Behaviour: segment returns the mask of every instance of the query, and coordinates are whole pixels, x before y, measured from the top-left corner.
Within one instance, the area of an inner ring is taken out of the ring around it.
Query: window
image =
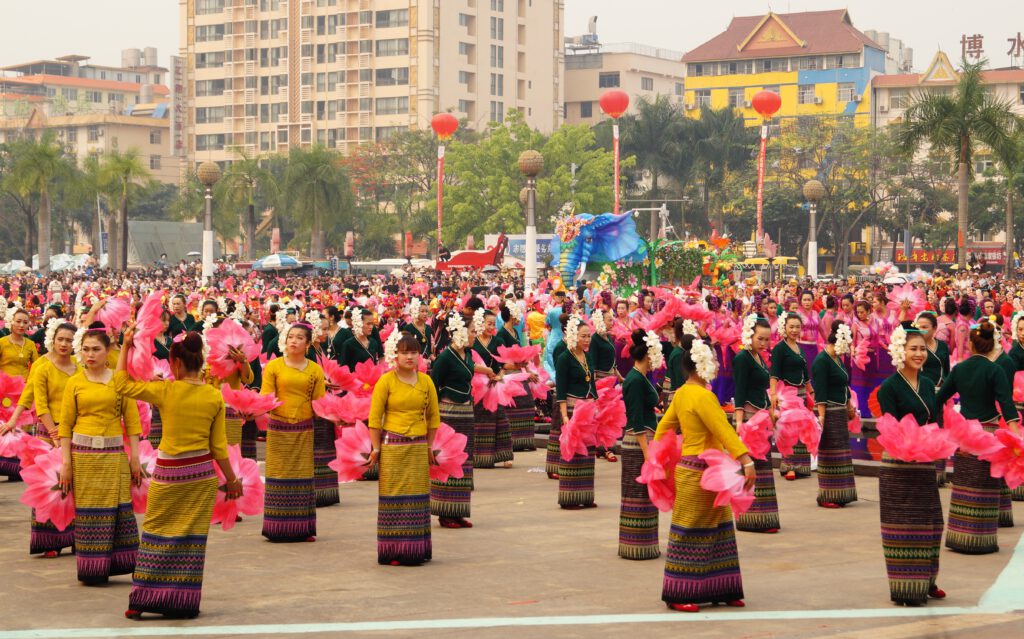
[[[815,93],[815,85],[798,85],[798,104],[814,104],[816,96]]]
[[[102,96],[103,96],[102,92],[98,91],[86,91],[85,96],[86,100],[93,103],[100,103],[103,101]]]
[[[373,127],[358,127],[358,140],[371,140],[373,133]]]
[[[61,94],[65,99],[70,100],[77,100],[78,96],[77,89],[73,88],[61,88]]]
[[[504,18],[490,17],[490,35],[491,39],[500,40],[504,39]]]
[[[620,76],[619,72],[604,72],[599,74],[599,88],[605,88],[620,87]]]
[[[195,11],[197,15],[203,15],[222,12],[224,10],[225,0],[197,0]]]
[[[695,91],[695,95],[696,105],[698,108],[706,106],[711,107],[711,89],[700,89]]]
[[[195,93],[197,97],[212,96],[223,95],[225,88],[225,79],[217,79],[215,80],[197,80],[195,83]]]
[[[367,112],[371,110],[371,98],[360,98],[358,102],[358,110],[362,112]]]
[[[100,126],[89,126],[87,129],[87,140],[90,142],[95,142],[99,140],[100,134]]]
[[[696,77],[701,77],[705,75],[705,65],[701,64],[689,64],[689,75]]]
[[[654,82],[653,78],[647,77],[641,77],[641,90],[646,91],[654,91]]]
[[[110,104],[123,102],[124,97],[123,94],[117,93],[108,93],[108,102]]]
[[[400,67],[397,68],[376,69],[375,85],[379,86],[409,85],[409,67]],[[465,73],[460,71],[460,81],[461,79],[461,73]]]
[[[458,76],[458,81],[460,84],[464,84],[468,85],[470,83],[473,74],[471,72],[465,71],[460,70]]]
[[[225,143],[225,134],[211,134],[207,135],[196,135],[196,150],[200,151],[209,150],[223,150]]]
[[[770,59],[760,60],[760,72],[764,73],[773,71],[778,70],[782,70],[780,65],[778,61]]]
[[[467,100],[458,100],[458,111],[464,113],[469,114],[472,108],[472,102]]]
[[[593,117],[593,101],[584,101],[580,103],[580,117],[584,119]]]
[[[379,57],[403,55],[407,55],[409,51],[409,44],[407,38],[399,38],[395,39],[378,40],[376,43],[376,55]]]
[[[280,9],[280,0],[260,0],[260,11],[276,11]]]
[[[225,52],[221,51],[216,52],[197,53],[195,57],[195,65],[197,69],[206,68],[218,68],[223,67],[225,60]]]
[[[379,28],[401,27],[408,26],[409,22],[409,14],[408,9],[397,9],[395,10],[377,11],[375,26]]]
[[[504,12],[504,0],[491,0],[490,5],[492,11]]]
[[[463,42],[459,42],[458,51],[460,55],[469,55],[472,50],[473,45],[469,43]]]
[[[377,127],[375,132],[376,140],[378,142],[390,139],[404,131],[408,131],[408,127],[404,126],[391,126],[387,127]]]
[[[151,155],[149,164],[151,170],[161,170],[161,155]]]
[[[376,98],[376,114],[381,115],[388,115],[407,114],[409,107],[409,99],[407,95],[402,97],[398,97]]]
[[[889,93],[889,109],[904,109],[909,106],[910,102],[908,91],[904,89],[891,89]]]
[[[491,67],[499,68],[504,67],[503,56],[504,47],[499,45],[490,45],[490,63]]]
[[[837,100],[843,102],[843,101],[848,102],[854,101],[855,95],[855,83],[838,83],[837,88]]]
[[[162,135],[160,130],[152,130],[149,134],[149,138],[150,144],[161,144]]]
[[[730,108],[742,108],[745,106],[744,101],[745,103],[744,89],[740,88],[730,88],[728,98]]]
[[[1019,88],[1019,99],[1023,104],[1024,102],[1024,85],[1020,85]]]
[[[214,25],[200,25],[195,27],[195,38],[197,42],[214,41],[223,40],[225,33],[225,24],[216,24]]]
[[[680,83],[676,82],[674,88],[674,92],[676,96],[683,96],[685,91],[684,83]]]
[[[777,94],[781,96],[780,85],[768,85],[763,87],[763,90],[772,92]]]
[[[817,70],[823,68],[823,61],[821,57],[804,57],[798,58],[797,66],[798,70]]]
[[[490,76],[490,94],[493,96],[503,96],[504,74],[491,74]]]
[[[491,101],[490,104],[490,121],[499,123],[503,122],[504,108],[503,102]]]
[[[366,10],[358,12],[358,24],[363,25],[367,25],[373,23],[373,11]]]

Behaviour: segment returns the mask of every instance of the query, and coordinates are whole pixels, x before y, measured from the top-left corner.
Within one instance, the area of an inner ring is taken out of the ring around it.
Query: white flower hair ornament
[[[419,314],[420,310],[422,306],[422,302],[417,298],[412,298],[409,304],[408,311],[411,321],[415,321]]]
[[[741,344],[744,349],[749,350],[752,348],[752,340],[754,333],[754,328],[759,316],[755,313],[751,313],[744,318],[741,334]]]
[[[698,339],[693,341],[690,351],[690,356],[695,366],[697,374],[706,382],[711,382],[717,377],[718,367],[717,358],[706,342],[704,340]]]
[[[1024,320],[1024,311],[1017,311],[1013,316],[1010,323],[1011,331],[1012,335],[1012,339],[1017,339],[1017,335],[1016,337],[1018,323],[1020,320]]]
[[[460,313],[454,312],[450,314],[447,323],[447,330],[450,334],[452,346],[457,349],[465,348],[468,344],[468,329]]]
[[[363,309],[359,307],[352,308],[351,317],[351,329],[354,335],[358,336],[363,334],[362,333],[364,321],[363,320]]]
[[[234,308],[229,317],[241,325],[245,322],[246,308],[244,304],[240,302],[236,302],[235,308]]]
[[[523,319],[523,311],[519,304],[513,302],[507,306],[510,314],[511,324],[517,325],[521,323]]]
[[[72,348],[75,358],[80,364],[84,366],[84,362],[81,353],[83,339],[88,330],[84,327],[80,327],[76,332],[73,338],[72,344]]]
[[[398,343],[402,336],[401,331],[396,327],[390,334],[384,344],[384,358],[386,363],[389,368],[395,368],[397,364]]]
[[[279,334],[284,334],[286,330],[289,325],[287,321],[287,309],[281,309],[277,311],[275,318],[275,326],[277,329]]]
[[[48,320],[44,336],[44,348],[48,351],[53,351],[53,342],[57,328],[64,324],[67,320],[55,317]]]
[[[840,356],[845,355],[851,352],[853,340],[852,331],[849,325],[844,323],[839,326],[836,330],[836,334],[835,353]]]
[[[563,340],[568,350],[573,351],[575,350],[578,342],[578,331],[582,320],[576,316],[571,316],[567,322],[566,328],[564,333]]]
[[[644,341],[648,349],[648,355],[650,359],[650,365],[652,370],[660,369],[664,363],[664,355],[661,341],[658,336],[654,331],[649,330],[645,332]]]
[[[473,319],[473,324],[474,330],[478,336],[482,336],[484,334],[485,326],[485,308],[479,308],[474,312]]]
[[[204,318],[202,323],[203,331],[204,336],[207,331],[213,328],[215,323],[219,320],[217,314],[211,313]],[[205,342],[205,336],[204,339]]]
[[[905,347],[907,339],[907,335],[906,331],[902,326],[898,326],[892,333],[891,339],[888,351],[892,359],[893,366],[898,370],[903,370],[905,363]]]
[[[2,296],[0,296],[0,318],[6,319],[6,314],[8,307],[8,303],[6,299]]]
[[[229,310],[228,306],[228,302],[225,296],[218,296],[215,300],[218,307],[218,312],[222,314],[227,315]]]
[[[20,302],[15,301],[8,305],[5,311],[4,317],[5,325],[9,327],[13,323],[14,315],[22,308]]]
[[[699,332],[698,325],[692,320],[688,319],[684,319],[682,327],[682,331],[684,335],[690,335],[695,337],[699,337]]]
[[[322,334],[322,330],[321,326],[322,316],[318,310],[313,309],[307,312],[304,318],[306,323],[310,325],[312,332],[313,342],[317,342]]]
[[[604,310],[598,307],[593,313],[590,318],[594,328],[594,330],[597,334],[604,335],[607,333],[608,328],[605,322],[604,315]]]

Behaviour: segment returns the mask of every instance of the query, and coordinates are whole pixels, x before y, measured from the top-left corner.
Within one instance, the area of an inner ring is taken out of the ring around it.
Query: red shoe
[[[397,560],[394,560],[390,562],[389,565],[394,566],[401,566],[401,562]]]
[[[474,526],[471,522],[464,518],[459,518],[455,521],[457,521],[461,528],[471,528]]]
[[[45,551],[42,556],[45,558],[55,558],[59,557],[60,553],[60,551]]]
[[[614,463],[619,460],[613,452],[609,450],[604,453],[604,458],[609,462]]]
[[[699,612],[700,608],[697,604],[678,604],[668,603],[667,606],[670,609],[682,612],[694,613]]]
[[[143,612],[135,610],[129,609],[125,611],[124,616],[129,619],[136,620],[140,620]]]
[[[565,510],[581,510],[585,507],[584,506],[577,504],[573,504],[569,505],[560,505],[561,508]]]
[[[442,517],[438,519],[440,524],[443,527],[451,529],[458,529],[463,527],[458,519],[450,518],[446,517]]]
[[[557,473],[547,473],[548,478],[554,480],[559,480],[560,478],[559,474]]]
[[[779,532],[779,528],[769,528],[771,529],[766,529],[762,531],[763,533],[770,534],[774,534]]]
[[[935,599],[944,599],[946,596],[946,592],[936,586],[932,586],[928,592],[928,596]]]
[[[789,471],[784,476],[787,481],[795,481],[797,478],[795,471]]]
[[[734,600],[726,602],[726,605],[732,607],[745,607],[745,602],[742,600]]]
[[[314,536],[309,536],[303,541],[308,542],[314,542],[316,541],[316,537]]]
[[[821,508],[835,509],[842,508],[842,505],[830,502],[822,502],[818,504]]]

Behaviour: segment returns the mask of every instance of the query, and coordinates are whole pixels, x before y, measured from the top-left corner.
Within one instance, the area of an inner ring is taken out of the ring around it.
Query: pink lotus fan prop
[[[854,417],[848,421],[848,432],[852,434],[858,434],[862,433],[862,425],[859,410],[859,403],[857,394],[851,392],[850,397],[851,403],[855,410]]]
[[[238,445],[228,446],[228,460],[235,474],[242,484],[242,496],[234,500],[229,500],[223,487],[226,479],[218,464],[214,464],[220,486],[218,490],[211,519],[212,524],[220,523],[223,530],[227,531],[234,527],[239,514],[253,516],[262,514],[265,490],[257,462],[251,459],[243,458]]]
[[[753,457],[763,461],[769,453],[771,447],[770,438],[774,430],[774,425],[771,420],[771,416],[767,410],[761,410],[745,421],[738,429],[738,435]]]
[[[1014,377],[1012,394],[1013,392],[1013,401],[1016,403],[1024,403],[1024,371],[1018,371]]]
[[[542,367],[532,365],[527,367],[527,372],[537,377],[538,382],[529,382],[530,392],[536,401],[546,401],[550,387],[547,385],[550,377],[546,370]]]
[[[509,347],[503,346],[498,346],[498,354],[494,358],[501,363],[512,364],[528,364],[534,362],[539,355],[541,350],[540,346],[529,346],[525,347],[519,346],[513,346]]]
[[[1004,478],[1008,487],[1013,490],[1020,486],[1024,481],[1024,438],[1008,429],[1001,429],[994,434],[1002,446],[999,450],[979,457],[985,461],[990,462],[992,477],[1000,477]]]
[[[519,374],[507,375],[498,382],[493,382],[484,375],[480,374],[475,374],[471,383],[472,395],[475,403],[481,404],[488,411],[496,411],[499,406],[514,406],[516,397],[528,394],[523,383],[527,378],[527,374]]]
[[[466,451],[467,436],[456,432],[449,424],[441,423],[435,434],[432,448],[436,465],[430,465],[429,472],[431,479],[440,482],[445,482],[453,477],[458,479],[463,477],[463,470],[462,466],[468,458]]]
[[[158,455],[150,442],[144,440],[139,442],[138,447],[140,465],[145,472],[140,486],[131,485],[131,496],[134,513],[145,514],[148,503],[148,493],[152,475],[155,469],[156,462]],[[130,453],[130,450],[126,442],[125,447],[126,453]]]
[[[862,339],[857,342],[852,355],[853,364],[858,368],[862,370],[866,370],[866,366],[870,361],[870,354],[869,350],[870,346],[869,340]]]
[[[25,386],[25,380],[20,376],[12,376],[0,371],[0,420],[5,422],[9,420],[15,409]]]
[[[95,319],[103,323],[104,327],[115,332],[121,331],[131,318],[131,307],[128,301],[122,298],[116,297],[112,297],[107,299],[103,306],[96,314]]]
[[[212,373],[219,378],[226,378],[240,368],[240,364],[229,358],[229,349],[236,348],[243,352],[247,361],[251,362],[259,357],[260,349],[246,330],[232,319],[225,319],[219,327],[209,329],[206,333],[207,341],[209,348],[208,362]]]
[[[779,399],[781,410],[776,425],[776,444],[780,452],[786,455],[792,455],[792,447],[798,441],[802,441],[807,447],[811,455],[816,455],[820,441],[821,433],[821,427],[814,413],[809,410],[802,399],[798,396],[795,388],[784,384],[779,391]]]
[[[967,420],[948,403],[944,410],[943,426],[961,450],[980,457],[992,454],[998,451],[1001,445],[994,434],[985,430],[977,420]]]
[[[753,491],[745,489],[745,478],[741,473],[742,468],[741,464],[720,450],[707,449],[698,456],[709,465],[701,474],[700,484],[703,489],[717,494],[713,503],[715,507],[730,505],[735,514],[742,514],[749,509],[754,500]]]
[[[36,457],[48,453],[53,447],[38,438],[23,432],[14,450],[14,454],[19,458],[21,468],[25,468],[34,464]]]
[[[74,519],[75,507],[72,493],[64,496],[59,488],[59,481],[62,464],[62,454],[60,448],[54,448],[46,453],[36,456],[33,464],[22,469],[21,474],[26,484],[20,502],[35,509],[35,517],[37,521],[44,522],[48,520],[59,530],[64,531]]]
[[[909,308],[906,315],[906,319],[913,319],[916,315],[927,307],[927,304],[924,292],[910,283],[904,285],[894,287],[889,296],[888,308],[895,313],[899,313],[905,302],[909,302]]]
[[[312,401],[312,405],[314,412],[318,417],[334,422],[354,422],[350,415],[344,412],[343,399],[333,394],[327,393],[322,397]]]
[[[161,316],[163,311],[162,302],[164,291],[159,290],[149,294],[137,312],[134,339],[127,356],[126,367],[127,372],[133,379],[141,381],[151,381],[155,374],[155,346],[154,341],[162,330]]]
[[[648,441],[648,456],[642,466],[637,482],[647,485],[649,497],[658,510],[665,512],[672,510],[674,505],[675,489],[674,472],[681,456],[682,438],[676,431],[670,431],[663,434],[660,439]]]
[[[597,446],[608,448],[613,447],[622,433],[627,421],[625,405],[622,399],[622,388],[615,384],[615,378],[610,377],[597,381],[598,393],[598,399],[594,401],[598,409],[594,418],[595,427],[594,436]]]
[[[372,450],[372,444],[367,426],[362,422],[357,422],[353,427],[344,429],[341,436],[335,440],[336,458],[327,465],[338,473],[340,482],[350,482],[358,480],[366,472],[368,465],[368,460]]]
[[[233,408],[245,418],[257,418],[269,412],[282,404],[274,395],[264,395],[252,390],[242,388],[238,390],[234,390],[225,385],[221,388],[225,403]],[[266,430],[264,425],[261,429]],[[257,424],[261,423],[257,419]]]
[[[317,361],[323,371],[328,384],[336,388],[348,391],[352,391],[359,387],[349,368],[338,364],[332,359],[324,357],[319,357]]]
[[[151,431],[152,417],[152,408],[148,403],[136,400],[136,403],[139,413],[141,429],[141,438],[148,438]]]
[[[597,410],[596,402],[591,401],[580,401],[575,404],[573,414],[567,423],[563,424],[559,438],[561,460],[570,461],[577,455],[586,456],[588,452],[588,445],[592,445],[593,439],[594,420]]]
[[[877,441],[891,458],[907,462],[931,462],[941,459],[946,459],[956,451],[957,445],[949,433],[934,424],[919,426],[913,416],[908,414],[898,421],[890,414],[884,414],[877,422],[878,436]]]

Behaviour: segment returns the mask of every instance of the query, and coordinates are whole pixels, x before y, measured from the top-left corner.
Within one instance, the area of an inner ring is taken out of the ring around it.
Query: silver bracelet
[[[754,466],[754,463],[752,462],[748,462],[741,465],[745,468]]]

